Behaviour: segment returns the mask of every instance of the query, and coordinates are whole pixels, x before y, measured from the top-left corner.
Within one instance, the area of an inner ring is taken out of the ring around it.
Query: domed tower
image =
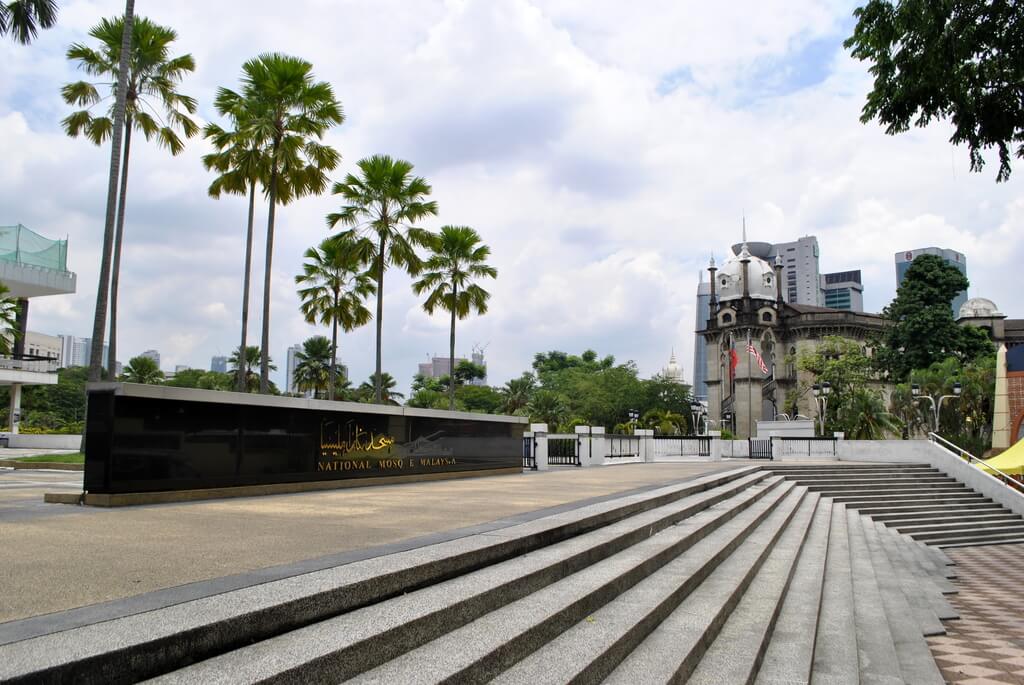
[[[708,399],[710,417],[720,428],[728,428],[738,437],[750,437],[756,434],[756,420],[774,419],[776,406],[774,373],[776,340],[775,330],[780,324],[783,302],[780,278],[782,267],[781,259],[772,264],[760,257],[751,254],[744,231],[744,241],[719,269],[712,260],[709,269],[711,277],[711,315],[705,326],[704,336],[708,343],[707,373]]]

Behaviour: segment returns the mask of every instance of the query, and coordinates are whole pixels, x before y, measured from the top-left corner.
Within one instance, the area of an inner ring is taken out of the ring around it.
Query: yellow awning
[[[1021,440],[1002,453],[995,457],[985,460],[985,464],[989,465],[1001,471],[1010,475],[1024,475],[1024,440]],[[991,469],[988,469],[983,466],[979,465],[979,467],[988,472],[992,473]]]

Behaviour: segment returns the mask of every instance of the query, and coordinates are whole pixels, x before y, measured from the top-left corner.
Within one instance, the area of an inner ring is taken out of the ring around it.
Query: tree
[[[481,380],[485,378],[487,374],[485,366],[466,360],[461,360],[455,366],[454,374],[457,385],[462,385],[470,383],[475,380]]]
[[[488,386],[465,385],[458,388],[456,395],[458,409],[472,412],[494,414],[500,411],[503,399],[498,391]]]
[[[658,434],[667,435],[680,435],[687,434],[690,422],[686,415],[672,412],[672,411],[660,409],[652,409],[643,414],[640,420],[642,425],[647,428],[652,429]]]
[[[203,134],[213,145],[216,151],[203,156],[204,168],[220,173],[210,185],[208,192],[211,197],[218,198],[223,194],[248,195],[248,207],[241,318],[241,335],[240,348],[247,347],[247,339],[256,190],[257,184],[268,187],[268,157],[265,142],[252,127],[259,117],[261,102],[225,88],[219,88],[215,101],[215,109],[230,120],[232,128],[227,130],[212,122],[204,127]],[[245,391],[246,378],[239,373],[236,380],[236,389],[240,392]]]
[[[342,197],[344,204],[338,212],[327,214],[328,227],[345,226],[349,229],[341,233],[353,240],[358,247],[361,261],[372,265],[377,288],[376,327],[376,370],[372,378],[382,379],[382,334],[384,275],[387,266],[399,266],[412,276],[419,275],[421,260],[416,252],[416,247],[430,247],[430,232],[412,225],[422,219],[437,214],[437,202],[425,200],[432,190],[424,178],[412,175],[413,165],[405,160],[395,160],[386,155],[375,155],[357,162],[362,176],[348,174],[344,181],[334,184],[332,193]],[[383,388],[377,387],[375,391],[376,402],[383,402]]]
[[[262,353],[259,346],[246,346],[244,356],[240,366],[239,353],[238,349],[234,351],[228,361],[228,368],[236,377],[240,372],[246,380],[245,392],[256,392],[260,386],[260,376],[252,370],[262,366]],[[271,359],[267,358],[267,365],[270,370],[277,370]]]
[[[121,380],[125,382],[145,384],[158,384],[163,380],[164,375],[157,365],[156,361],[148,357],[142,356],[137,356],[130,359],[128,364],[124,369]]]
[[[377,397],[383,397],[382,402],[386,404],[397,405],[399,400],[404,398],[403,394],[394,390],[397,385],[396,381],[389,373],[385,372],[379,376],[376,374],[371,375],[368,381],[364,381],[359,388],[360,401],[367,402],[379,402]]]
[[[0,354],[10,354],[15,337],[19,335],[17,320],[19,308],[16,298],[8,297],[9,288],[0,282]]]
[[[541,389],[534,392],[527,407],[528,414],[531,422],[548,424],[550,430],[557,430],[557,428],[569,413],[568,409],[559,394],[549,390]]]
[[[500,391],[503,399],[502,410],[508,414],[517,414],[526,408],[530,402],[531,396],[536,386],[536,381],[533,375],[525,372],[521,377],[509,380]]]
[[[1004,0],[985,2],[977,0],[871,0],[853,12],[858,21],[852,36],[843,43],[857,59],[870,62],[874,83],[862,111],[862,123],[877,118],[890,135],[907,131],[912,123],[922,127],[934,120],[950,119],[954,128],[951,143],[968,145],[972,171],[981,171],[984,164],[982,151],[996,147],[1000,161],[997,182],[1009,179],[1011,151],[1024,158],[1024,13],[1018,3]]]
[[[128,86],[129,56],[134,24],[134,0],[126,0],[120,56],[117,73],[112,131],[104,230],[91,344],[89,368],[89,380],[93,382],[100,380],[104,373],[102,365],[104,334],[107,315],[111,267],[111,253],[114,241],[115,218],[118,193],[118,181],[120,174],[120,162]],[[116,358],[110,357],[111,372],[116,366]]]
[[[799,370],[812,376],[811,382],[801,381],[795,391],[787,400],[787,408],[794,416],[797,412],[797,399],[812,391],[812,384],[829,383],[830,387],[825,417],[826,435],[829,427],[833,430],[848,430],[843,423],[843,409],[856,390],[877,381],[875,366],[860,343],[840,336],[825,336],[820,343],[812,352],[802,353],[793,361]]]
[[[272,264],[274,234],[277,206],[288,204],[296,198],[324,193],[328,184],[327,174],[341,162],[339,152],[320,142],[331,127],[342,123],[345,117],[329,83],[314,81],[311,64],[301,59],[277,53],[266,53],[243,64],[241,97],[259,104],[252,108],[252,118],[245,126],[245,135],[265,145],[267,153],[267,182],[265,189],[268,205],[266,252],[264,276],[260,382],[260,392],[269,392],[269,349]]]
[[[926,368],[949,357],[953,357],[964,363],[995,351],[984,330],[971,326],[958,326],[952,316],[951,303],[956,294],[968,288],[969,282],[961,272],[936,255],[922,255],[914,259],[897,291],[896,299],[882,312],[892,323],[884,334],[882,344],[876,353],[876,362],[879,368],[888,373],[890,379],[898,382],[906,379],[912,370]]]
[[[879,440],[891,435],[899,435],[903,425],[898,418],[886,411],[883,399],[878,391],[863,387],[854,387],[844,400],[839,410],[839,422],[843,427],[846,438],[857,440]]]
[[[50,28],[56,23],[57,13],[57,5],[56,0],[14,0],[7,2],[0,2],[0,35],[10,34],[16,41],[24,45],[28,44],[36,37],[39,28]]]
[[[490,294],[476,283],[474,279],[497,278],[497,269],[485,263],[491,252],[488,246],[481,244],[479,234],[471,227],[446,225],[440,229],[440,233],[430,240],[431,253],[424,265],[424,272],[419,280],[413,284],[413,290],[417,295],[428,294],[422,308],[429,314],[441,309],[450,313],[450,363],[454,364],[455,354],[455,328],[457,319],[464,319],[474,312],[483,316],[487,311],[487,304]],[[455,410],[455,383],[449,383],[449,410]]]
[[[298,292],[301,300],[301,310],[308,323],[320,322],[331,327],[332,337],[330,342],[328,399],[333,400],[336,382],[338,326],[348,332],[369,322],[371,314],[363,302],[365,298],[375,293],[376,287],[369,274],[364,271],[358,255],[349,236],[325,239],[318,248],[309,248],[304,255],[303,273],[295,277],[296,284],[303,286]]]
[[[158,144],[177,156],[184,148],[178,130],[188,139],[198,133],[199,127],[186,115],[196,112],[196,100],[175,90],[185,76],[196,68],[191,54],[171,57],[170,46],[178,36],[173,29],[158,25],[143,17],[133,20],[124,111],[123,158],[120,171],[120,183],[110,276],[109,303],[110,330],[108,359],[112,364],[117,358],[117,311],[120,263],[123,241],[128,174],[132,133],[136,129],[148,140],[155,138]],[[105,115],[93,115],[90,109],[115,95],[101,95],[96,83],[82,80],[63,86],[62,96],[68,104],[85,108],[71,114],[62,121],[66,133],[73,137],[83,135],[97,146],[110,138],[113,128],[114,108],[110,107]],[[90,30],[90,35],[101,43],[97,50],[76,42],[68,49],[67,56],[89,75],[116,82],[121,56],[121,45],[125,27],[124,17],[103,20]]]
[[[332,363],[331,356],[333,348],[331,342],[324,336],[313,336],[303,342],[303,349],[296,354],[296,363],[293,382],[295,388],[301,391],[313,391],[315,398],[320,398],[325,394],[329,386],[334,380],[331,370]]]

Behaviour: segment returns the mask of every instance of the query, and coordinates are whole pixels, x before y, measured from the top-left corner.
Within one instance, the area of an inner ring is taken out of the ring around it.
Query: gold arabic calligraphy
[[[332,458],[336,459],[353,452],[370,452],[388,449],[396,442],[393,437],[364,430],[361,426],[350,421],[346,425],[346,436],[342,438],[342,427],[335,423],[333,432],[327,429],[333,422],[328,422],[321,425],[321,453],[324,458]]]

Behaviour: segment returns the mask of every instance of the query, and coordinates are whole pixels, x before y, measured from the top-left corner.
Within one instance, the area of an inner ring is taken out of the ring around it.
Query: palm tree
[[[24,45],[29,44],[36,36],[39,28],[50,28],[55,24],[57,16],[57,5],[55,0],[13,0],[9,2],[0,2],[0,35],[10,34],[15,40]]]
[[[268,161],[264,141],[253,137],[250,128],[260,106],[258,102],[246,98],[226,88],[219,88],[215,103],[217,111],[231,120],[233,128],[229,131],[214,123],[207,124],[203,131],[204,136],[214,145],[216,152],[205,155],[202,160],[205,168],[219,173],[210,186],[208,192],[211,197],[218,198],[223,194],[248,195],[248,208],[241,318],[241,335],[240,348],[246,347],[250,295],[256,187],[260,184],[266,187],[268,183]],[[236,379],[236,387],[239,392],[245,391],[246,377],[240,373]]]
[[[143,17],[133,20],[124,109],[123,159],[121,164],[117,214],[110,275],[110,305],[109,360],[116,360],[117,338],[116,334],[119,275],[123,238],[129,161],[132,131],[137,129],[148,140],[155,138],[158,144],[175,156],[185,148],[178,131],[188,138],[197,134],[200,128],[186,115],[196,111],[196,99],[175,91],[182,79],[196,68],[192,55],[170,56],[170,45],[178,36],[173,29],[161,26]],[[103,20],[90,30],[90,35],[101,43],[99,51],[76,42],[68,49],[67,56],[89,75],[114,81],[98,83],[80,81],[63,86],[62,95],[66,103],[85,108],[71,114],[62,121],[65,131],[72,137],[83,135],[98,146],[110,137],[114,128],[113,116],[116,108],[112,106],[105,115],[94,115],[90,109],[115,95],[102,95],[96,86],[117,85],[126,21],[121,17]]]
[[[313,336],[304,341],[302,350],[296,354],[296,364],[293,381],[295,387],[302,392],[312,390],[315,398],[322,397],[322,391],[327,389],[333,379],[330,372],[332,346],[330,341],[324,336]]]
[[[497,269],[484,263],[490,255],[489,247],[480,243],[480,235],[469,226],[442,226],[439,234],[430,240],[432,253],[423,266],[425,271],[419,281],[413,284],[413,290],[418,295],[429,293],[422,307],[429,314],[433,314],[438,308],[450,312],[450,364],[455,362],[455,328],[457,319],[465,319],[474,311],[481,315],[487,313],[487,304],[490,294],[474,282],[474,278],[497,278]],[[449,410],[455,410],[455,382],[449,382]]]
[[[328,399],[333,400],[335,395],[337,360],[337,338],[339,324],[346,333],[366,324],[372,316],[364,303],[364,299],[376,292],[376,287],[369,274],[365,272],[349,236],[325,239],[318,248],[309,248],[304,256],[307,261],[303,266],[303,274],[295,277],[296,284],[306,286],[298,290],[301,301],[301,310],[309,324],[318,320],[332,329],[328,391]]]
[[[136,356],[129,360],[128,364],[125,368],[121,378],[125,382],[145,384],[158,384],[163,380],[164,375],[154,360],[149,357],[143,356]]]
[[[404,399],[404,395],[394,390],[397,384],[396,380],[389,373],[385,372],[379,376],[376,374],[371,375],[368,381],[364,381],[359,388],[359,394],[368,401],[377,401],[378,403],[393,404],[398,404],[397,400]],[[378,400],[381,396],[384,397],[382,401]]]
[[[529,417],[531,422],[546,423],[551,430],[556,430],[569,411],[558,394],[550,390],[541,389],[534,392],[527,407]]]
[[[8,297],[9,288],[0,282],[0,354],[10,354],[15,337],[19,334],[17,322],[19,307],[16,299]]]
[[[129,59],[131,40],[134,30],[134,0],[126,0],[126,5],[115,91],[110,158],[108,169],[108,183],[101,257],[89,361],[88,381],[99,381],[104,373],[102,368],[104,332],[108,310],[109,284],[111,268],[111,253],[114,241],[116,207],[118,194],[118,181],[120,174],[120,160],[125,117],[128,86]],[[116,368],[116,357],[108,357],[111,369]]]
[[[888,435],[900,435],[903,425],[897,417],[887,412],[880,393],[859,386],[849,393],[842,406],[840,420],[845,429],[847,438],[857,440],[882,440]]]
[[[376,328],[376,362],[374,379],[383,379],[381,351],[383,306],[383,281],[386,268],[392,265],[402,268],[412,276],[418,275],[422,263],[416,252],[416,247],[428,247],[431,233],[411,225],[426,217],[437,214],[437,202],[426,200],[432,189],[425,179],[412,175],[413,164],[403,160],[395,160],[386,155],[375,155],[358,161],[361,178],[349,173],[343,182],[335,183],[332,192],[343,197],[345,203],[338,212],[327,214],[327,223],[332,228],[340,224],[350,229],[340,234],[356,238],[361,260],[372,265],[377,287]],[[376,402],[383,402],[383,388],[378,385],[375,389]]]
[[[234,351],[228,361],[228,369],[237,376],[242,375],[246,382],[244,388],[245,392],[255,392],[259,387],[259,376],[252,370],[261,365],[262,356],[260,346],[246,346],[244,357],[240,366],[238,349]],[[272,359],[267,359],[269,370],[276,370],[276,366],[272,363]]]
[[[536,385],[535,380],[532,374],[527,373],[519,378],[508,380],[500,391],[504,401],[503,411],[509,414],[515,414],[526,407],[529,403],[532,394]]]
[[[296,198],[324,193],[328,185],[327,173],[340,163],[340,153],[320,142],[328,129],[343,122],[344,117],[340,103],[335,98],[330,83],[314,81],[311,64],[301,59],[277,53],[266,53],[244,64],[241,97],[258,104],[252,108],[253,117],[244,128],[245,135],[265,146],[267,157],[267,177],[265,192],[269,204],[264,279],[262,335],[261,347],[263,360],[260,373],[260,392],[269,392],[269,332],[273,244],[277,205],[286,205]]]
[[[689,422],[686,416],[667,410],[654,408],[645,413],[641,419],[641,423],[647,428],[654,429],[658,434],[667,435],[681,435],[687,432]]]

